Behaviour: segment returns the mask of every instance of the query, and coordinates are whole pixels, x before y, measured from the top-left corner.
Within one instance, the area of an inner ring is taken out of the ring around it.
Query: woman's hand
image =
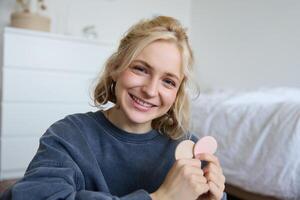
[[[158,190],[150,195],[153,200],[195,200],[201,195],[207,193],[209,189],[209,186],[201,168],[201,162],[197,159],[181,159],[176,161],[168,173],[163,183]]]
[[[225,187],[225,177],[223,174],[222,167],[221,169],[220,163],[217,157],[211,154],[204,153],[196,156],[197,159],[207,161],[208,163],[203,169],[204,175],[207,180],[209,187],[209,192],[199,197],[198,200],[218,200],[222,199],[223,194]]]

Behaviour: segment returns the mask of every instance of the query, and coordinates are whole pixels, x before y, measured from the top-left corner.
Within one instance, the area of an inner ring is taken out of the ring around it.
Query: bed
[[[202,92],[199,97],[192,104],[192,130],[201,137],[207,135],[212,135],[218,140],[218,150],[216,154],[220,159],[226,179],[226,183],[230,186],[236,186],[247,192],[283,199],[292,200],[300,199],[300,89],[296,88],[264,88],[250,91],[220,90],[212,90]]]

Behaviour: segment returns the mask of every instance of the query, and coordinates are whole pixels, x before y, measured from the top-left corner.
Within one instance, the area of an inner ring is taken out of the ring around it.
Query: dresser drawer
[[[23,31],[13,28],[6,28],[4,36],[4,67],[8,67],[33,68],[45,69],[66,70],[94,72],[99,71],[107,58],[113,52],[113,46],[109,44],[92,41],[65,36],[46,33],[42,33],[31,31]]]
[[[22,176],[24,173],[29,163],[32,159],[38,149],[39,139],[38,137],[28,137],[24,138],[1,138],[1,179],[13,178],[17,178]]]

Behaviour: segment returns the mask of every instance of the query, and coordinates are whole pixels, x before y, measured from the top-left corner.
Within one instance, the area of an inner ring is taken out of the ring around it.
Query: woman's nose
[[[142,89],[143,92],[149,97],[153,97],[157,95],[158,91],[158,87],[159,83],[158,85],[159,80],[152,80],[150,81],[145,83],[145,84]]]

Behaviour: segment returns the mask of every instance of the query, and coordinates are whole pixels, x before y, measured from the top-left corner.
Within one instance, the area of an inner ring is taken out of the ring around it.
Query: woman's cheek
[[[123,79],[122,81],[125,85],[132,86],[141,84],[143,82],[143,78],[132,73],[128,71],[124,73]]]
[[[162,93],[164,97],[163,97],[168,104],[172,104],[174,103],[176,99],[177,91],[173,90],[171,91],[165,91]]]

